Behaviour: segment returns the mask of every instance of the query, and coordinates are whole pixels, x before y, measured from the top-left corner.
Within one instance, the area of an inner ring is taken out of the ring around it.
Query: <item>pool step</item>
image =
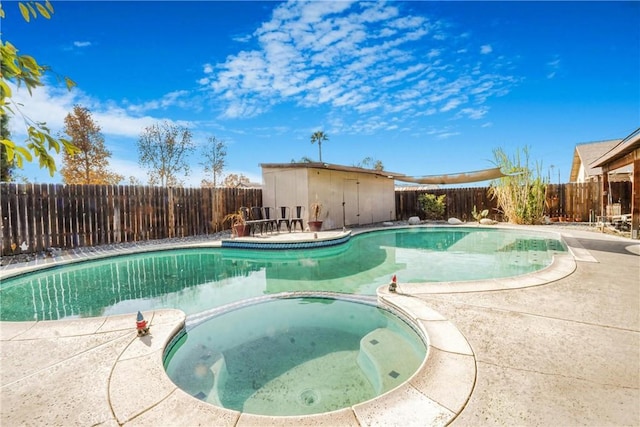
[[[383,393],[399,385],[408,379],[415,371],[415,367],[420,365],[421,359],[411,344],[399,334],[387,328],[378,328],[362,338],[360,342],[360,351],[358,357],[358,362],[361,368],[367,375],[377,393]]]
[[[219,406],[223,406],[220,400],[220,394],[224,388],[228,377],[228,373],[226,365],[226,361],[224,355],[220,355],[222,356],[209,368],[213,375],[213,385],[211,389],[207,395],[205,400],[210,403]]]

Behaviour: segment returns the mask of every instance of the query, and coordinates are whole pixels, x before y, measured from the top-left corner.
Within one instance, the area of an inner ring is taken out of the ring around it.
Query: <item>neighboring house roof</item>
[[[585,178],[602,175],[602,167],[590,167],[591,163],[609,151],[623,140],[619,139],[616,139],[612,140],[584,143],[576,145],[574,152],[573,160],[570,175],[570,182],[574,182],[578,181],[581,164],[584,168]]]
[[[239,183],[237,188],[248,188],[246,189],[254,188],[258,189],[262,188],[262,184],[256,182],[242,183],[243,182]]]
[[[441,188],[437,185],[430,184],[420,185],[408,185],[404,184],[402,185],[396,185],[395,187],[395,191],[422,191],[438,189]]]

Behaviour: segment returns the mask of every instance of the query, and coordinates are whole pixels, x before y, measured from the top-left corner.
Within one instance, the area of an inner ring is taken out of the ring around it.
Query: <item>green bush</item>
[[[445,203],[444,203],[446,195],[437,196],[433,194],[423,194],[418,197],[418,201],[421,209],[425,212],[425,219],[434,220],[440,219],[444,219],[445,207]]]

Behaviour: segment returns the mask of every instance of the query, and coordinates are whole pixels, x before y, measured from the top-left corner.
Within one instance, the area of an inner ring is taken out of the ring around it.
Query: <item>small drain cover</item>
[[[319,397],[317,393],[313,390],[309,389],[303,391],[300,395],[300,399],[301,403],[305,406],[313,406],[318,403],[319,399]]]

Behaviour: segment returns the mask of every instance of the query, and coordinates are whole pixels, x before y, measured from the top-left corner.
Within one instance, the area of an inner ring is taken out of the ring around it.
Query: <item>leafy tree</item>
[[[209,144],[204,147],[201,152],[202,157],[205,161],[200,163],[204,168],[205,173],[211,174],[212,180],[203,179],[201,183],[202,187],[217,187],[219,177],[221,177],[223,170],[226,164],[225,160],[226,156],[226,146],[224,142],[217,140],[215,136],[210,136],[208,139]]]
[[[149,183],[153,185],[168,186],[179,186],[184,182],[178,179],[178,174],[182,171],[185,177],[189,175],[189,165],[187,161],[189,154],[193,152],[194,145],[191,139],[192,135],[189,129],[165,122],[147,127],[141,134],[138,141],[139,165],[148,168]]]
[[[510,157],[501,149],[494,149],[495,165],[508,175],[491,182],[488,192],[491,198],[497,200],[498,208],[503,214],[506,221],[517,224],[536,224],[541,222],[544,214],[544,205],[546,198],[546,184],[541,174],[541,164],[537,164],[537,169],[535,173],[530,168],[528,147],[524,147],[522,151],[518,150],[514,156]]]
[[[354,166],[364,168],[370,168],[375,170],[380,171],[384,170],[384,166],[382,162],[379,160],[375,160],[371,157],[365,157],[361,162]]]
[[[31,161],[37,159],[41,168],[48,168],[52,177],[56,170],[55,160],[50,153],[51,149],[58,153],[62,147],[66,153],[75,153],[75,148],[71,142],[63,138],[54,138],[46,123],[33,120],[22,112],[22,105],[13,101],[10,83],[16,87],[25,86],[31,96],[34,88],[44,85],[42,80],[46,73],[51,72],[50,67],[41,65],[31,56],[18,53],[18,49],[8,41],[0,41],[0,116],[20,116],[24,122],[26,129],[27,137],[25,146],[19,145],[7,135],[2,135],[0,142],[6,149],[7,160],[22,168],[24,160]],[[23,18],[28,22],[33,18],[40,16],[49,19],[54,11],[50,1],[36,1],[18,2],[18,6]],[[63,80],[69,90],[76,85],[69,77],[62,78],[56,74],[57,80]],[[0,19],[5,18],[5,13],[0,2]]]
[[[322,162],[322,158],[321,147],[323,141],[327,141],[328,140],[328,136],[325,132],[321,131],[315,131],[311,136],[311,142],[313,145],[316,141],[318,143],[319,151],[319,162]]]
[[[291,163],[311,163],[314,161],[308,157],[304,156],[299,160],[297,161],[294,159],[291,160]]]
[[[89,110],[79,105],[75,105],[72,112],[65,117],[65,132],[70,136],[71,140],[78,150],[76,154],[65,153],[63,159],[63,166],[60,171],[65,184],[117,184],[125,178],[121,175],[111,172],[107,168],[111,152],[105,148],[100,126],[95,123]]]
[[[9,182],[13,180],[13,170],[15,166],[14,162],[8,160],[7,148],[4,144],[0,144],[0,181],[5,182]],[[8,128],[9,117],[6,115],[2,115],[0,118],[0,137],[3,139],[10,139],[10,132]]]
[[[249,186],[250,182],[249,178],[242,174],[230,174],[225,177],[223,185],[224,187],[228,187],[235,188],[243,186]]]

